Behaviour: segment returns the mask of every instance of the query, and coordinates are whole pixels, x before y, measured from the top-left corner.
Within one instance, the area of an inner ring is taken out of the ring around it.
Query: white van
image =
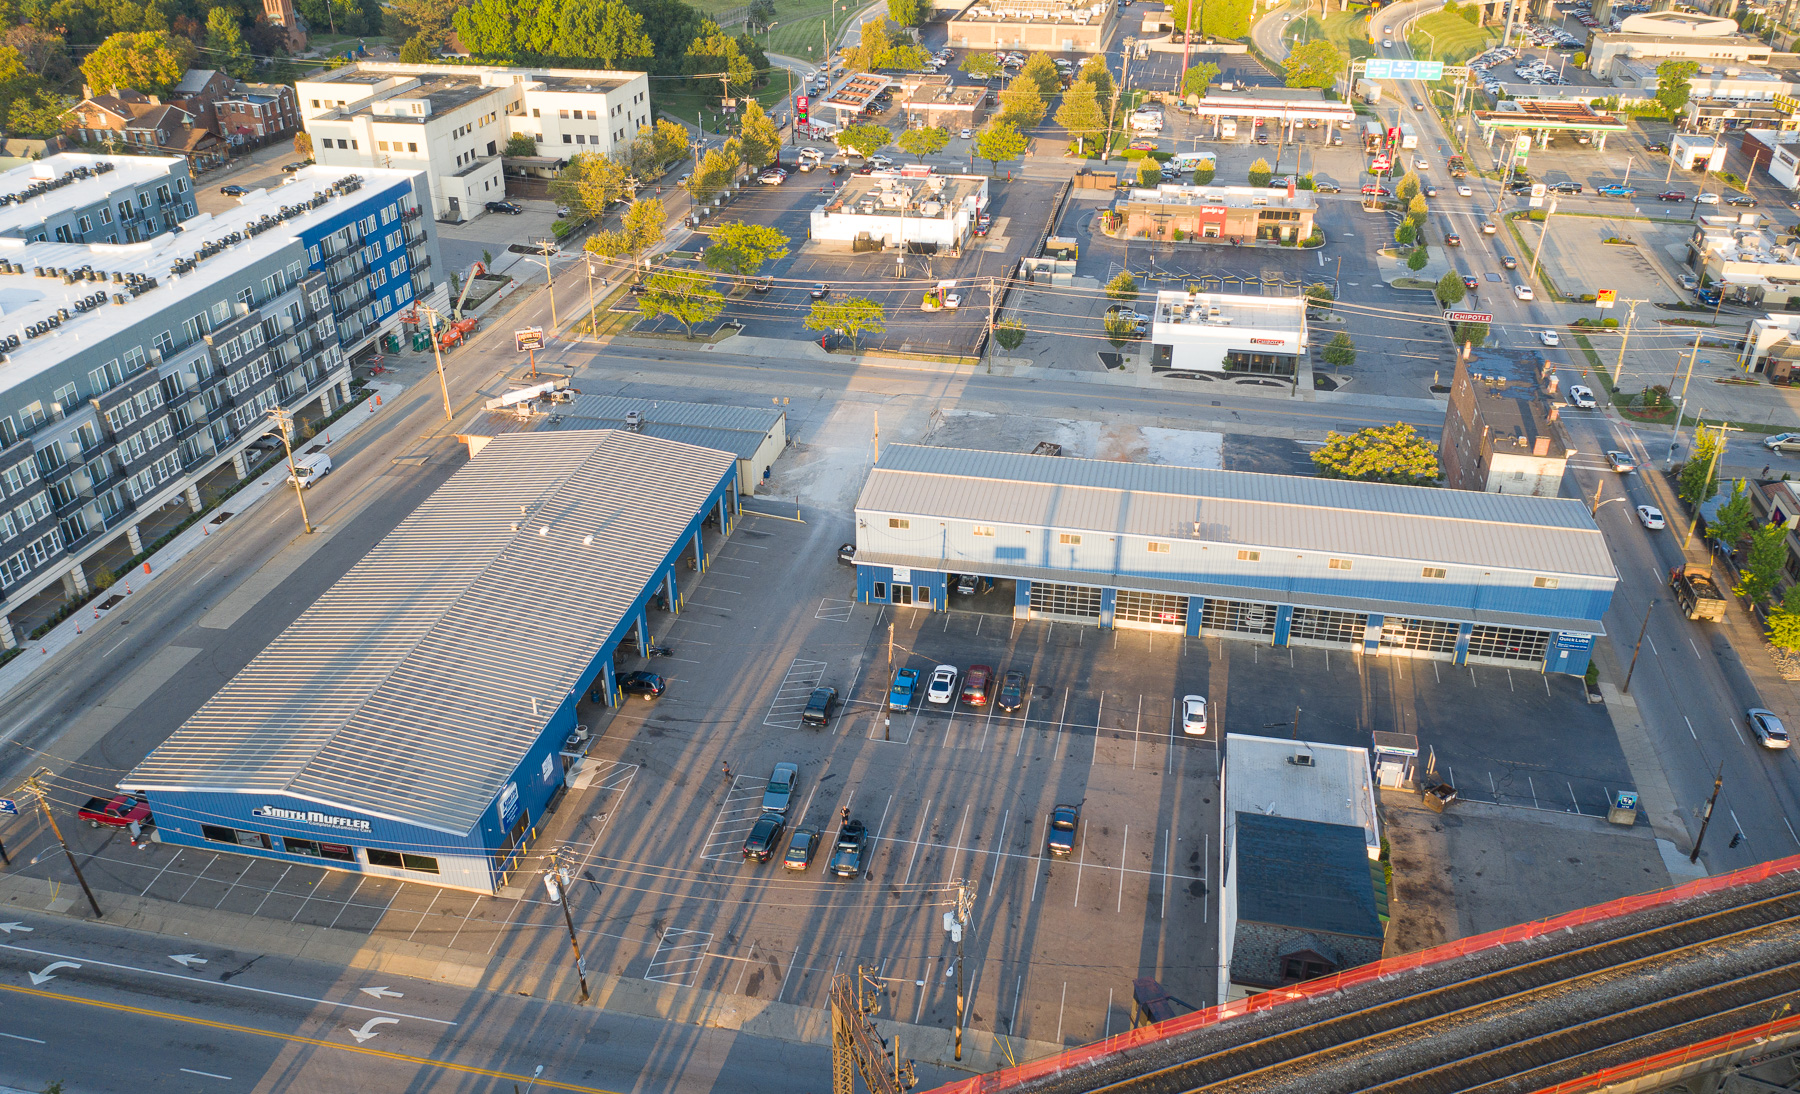
[[[331,472],[333,465],[330,456],[320,453],[302,457],[294,461],[293,470],[286,480],[289,485],[297,483],[304,488],[309,488]]]
[[[1163,127],[1163,119],[1160,114],[1144,113],[1133,113],[1130,117],[1129,122],[1130,128],[1139,132],[1160,132]]]

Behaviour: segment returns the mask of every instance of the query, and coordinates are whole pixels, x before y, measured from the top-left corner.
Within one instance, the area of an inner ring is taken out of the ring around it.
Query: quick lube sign
[[[371,832],[371,822],[363,819],[331,815],[312,811],[295,810],[271,805],[263,805],[252,810],[252,816],[262,819],[303,823],[333,829],[366,833]]]

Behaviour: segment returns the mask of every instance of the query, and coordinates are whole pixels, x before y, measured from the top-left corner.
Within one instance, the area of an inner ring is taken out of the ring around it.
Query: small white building
[[[1690,263],[1712,286],[1721,287],[1736,298],[1778,305],[1800,298],[1800,236],[1775,235],[1759,226],[1763,218],[1757,213],[1743,213],[1738,216],[1702,217],[1689,240]]]
[[[867,176],[852,176],[826,203],[813,209],[809,236],[812,240],[848,243],[869,239],[885,248],[905,245],[915,251],[930,252],[960,246],[973,232],[978,216],[987,204],[987,177],[942,175],[910,168],[897,172],[880,172]]]
[[[1274,297],[1165,291],[1158,292],[1153,308],[1151,332],[1151,370],[1256,373],[1293,377],[1308,348],[1304,301],[1301,297]]]
[[[501,159],[510,136],[531,136],[541,155],[565,158],[580,152],[615,153],[623,150],[651,118],[647,75],[640,72],[364,62],[330,70],[295,84],[302,117],[319,165],[360,169],[379,167],[425,171],[431,189],[434,219],[460,221],[482,214],[486,202],[505,198]]]
[[[1760,318],[1750,320],[1747,326],[1743,361],[1745,371],[1751,373],[1767,372],[1770,363],[1767,359],[1779,349],[1785,351],[1782,356],[1791,356],[1793,343],[1800,339],[1800,314],[1768,314]]]
[[[1691,171],[1698,170],[1717,171],[1722,169],[1727,150],[1725,144],[1709,133],[1675,133],[1670,142],[1670,155],[1681,169]]]

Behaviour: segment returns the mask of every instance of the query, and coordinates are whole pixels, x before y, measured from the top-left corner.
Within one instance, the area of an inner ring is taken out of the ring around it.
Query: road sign
[[[796,95],[794,101],[797,124],[804,125],[809,124],[809,98],[805,95]]]
[[[1542,207],[1547,190],[1546,184],[1541,183],[1534,183],[1531,188],[1528,205],[1532,208],[1538,208]]]
[[[1387,171],[1391,165],[1390,159],[1385,155],[1378,155],[1371,161],[1371,173],[1378,173]]]
[[[1456,312],[1445,312],[1444,317],[1448,322],[1491,323],[1494,316],[1490,313]]]
[[[15,800],[8,798],[0,798],[0,814],[17,816],[19,813]]]
[[[1596,291],[1596,307],[1602,309],[1610,309],[1615,307],[1617,296],[1616,290],[1604,289]]]
[[[1444,63],[1440,61],[1371,58],[1364,62],[1364,75],[1371,80],[1383,79],[1436,81],[1444,75]]]

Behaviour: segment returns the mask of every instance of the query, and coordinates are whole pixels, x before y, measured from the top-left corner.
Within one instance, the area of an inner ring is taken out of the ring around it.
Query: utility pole
[[[1542,249],[1547,236],[1551,217],[1555,214],[1558,204],[1557,200],[1553,198],[1549,208],[1546,212],[1537,246],[1534,251],[1530,269],[1526,279],[1527,283],[1533,278],[1538,267]]]
[[[289,411],[276,406],[269,411],[270,417],[278,427],[281,434],[285,450],[290,481],[294,484],[306,534],[312,534],[314,530],[310,523],[304,501],[304,485],[300,480],[293,459],[291,431],[293,426],[293,416]]]
[[[598,341],[597,332],[597,323],[593,290],[593,278],[594,272],[591,257],[586,262],[587,283],[589,302],[589,312],[588,321],[590,329],[590,336],[593,341]]]
[[[1718,439],[1713,452],[1709,460],[1708,477],[1707,481],[1711,482],[1716,472],[1718,461],[1726,442],[1726,433],[1733,431],[1743,431],[1740,427],[1729,426],[1724,420],[1717,427]],[[1692,508],[1688,530],[1683,542],[1684,551],[1689,547],[1700,515],[1699,504],[1695,503]],[[1697,432],[1705,427],[1697,424],[1696,428]]]
[[[974,892],[965,878],[958,883],[956,908],[954,912],[945,912],[943,925],[957,946],[956,957],[956,1023],[954,1031],[954,1059],[960,1061],[962,1057],[962,1033],[966,1006],[965,979],[962,942],[974,899]]]
[[[1715,776],[1714,787],[1705,807],[1703,815],[1702,826],[1696,838],[1690,858],[1690,863],[1696,862],[1719,794],[1722,781],[1722,762]]]
[[[1599,506],[1604,485],[1604,480],[1597,482],[1596,489],[1593,500],[1590,506],[1590,515],[1597,514],[1598,505]]]
[[[1645,615],[1634,650],[1633,657],[1628,668],[1627,674],[1621,687],[1621,694],[1628,694],[1630,684],[1644,639],[1651,614],[1655,606],[1659,603],[1659,599],[1652,599],[1647,606]]]
[[[544,261],[551,316],[551,335],[554,336],[557,325],[556,303],[554,295],[554,285],[550,263],[550,256],[555,247],[554,240],[545,239],[538,241]]]
[[[1689,385],[1696,360],[1700,339],[1699,331],[1696,331],[1678,404],[1678,415],[1672,431],[1669,449],[1665,462],[1665,471],[1672,469],[1674,454],[1678,443],[1682,419],[1685,413],[1685,403]],[[1671,376],[1671,386],[1674,380]]]
[[[579,980],[582,1002],[589,1002],[590,995],[583,961],[569,906],[568,893],[573,873],[572,861],[574,856],[571,848],[565,844],[556,848],[552,854],[553,869],[545,874],[545,884],[552,902],[561,905],[568,931]]]
[[[50,773],[47,768],[41,768],[25,779],[25,785],[35,796],[45,819],[62,850],[97,919],[103,918],[103,914],[76,860],[66,842],[47,804],[47,796],[41,779]]]
[[[440,382],[440,388],[447,421],[452,419],[453,415],[447,390],[447,381],[442,363],[441,348],[436,330],[439,319],[444,318],[434,307],[421,303],[416,306],[426,313],[430,321],[428,336],[433,348],[436,367]]]
[[[1189,67],[1193,9],[1198,0],[1187,0],[1183,44],[1183,54],[1181,70],[1177,82],[1177,92],[1180,93],[1185,86],[1185,77]]]
[[[869,1017],[878,1011],[884,992],[869,970],[859,965],[854,975],[845,973],[834,976],[830,991],[832,1044],[832,1094],[853,1094],[855,1077],[860,1074],[870,1094],[906,1094],[917,1082],[912,1061],[902,1061],[897,1037],[890,1049]]]

